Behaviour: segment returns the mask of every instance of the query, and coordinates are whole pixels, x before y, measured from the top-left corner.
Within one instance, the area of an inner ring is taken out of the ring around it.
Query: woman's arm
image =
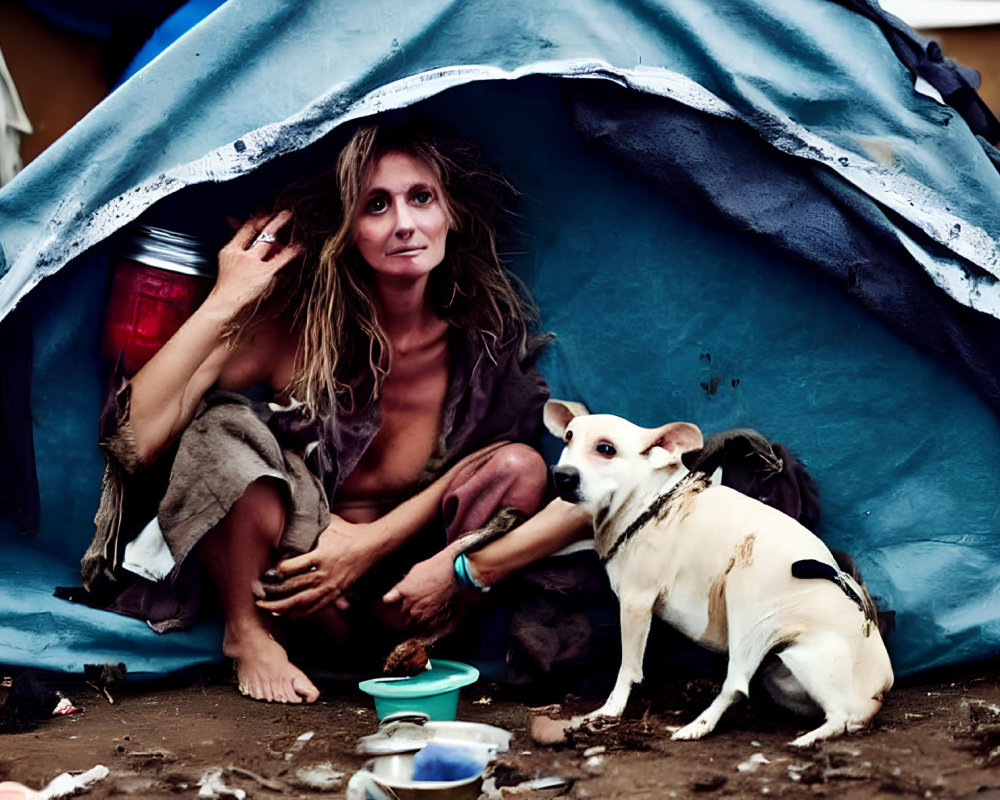
[[[479,460],[484,460],[505,443],[497,443],[474,453],[461,460],[426,488],[378,519],[368,523],[350,523],[333,513],[329,527],[320,535],[315,548],[308,553],[281,561],[273,568],[277,579],[266,586],[267,599],[258,601],[259,607],[276,614],[296,617],[309,615],[332,603],[342,610],[348,607],[344,594],[359,577],[413,536],[430,525],[437,516],[446,491],[457,472]]]
[[[148,464],[173,442],[192,419],[205,392],[218,380],[235,354],[221,338],[225,327],[239,310],[268,291],[275,274],[301,252],[297,247],[276,242],[253,244],[259,232],[275,234],[292,218],[290,212],[281,211],[261,227],[262,219],[249,219],[220,252],[218,275],[214,287],[204,302],[169,340],[131,380],[129,419],[140,464]],[[266,368],[265,360],[243,350],[242,366],[232,371],[232,388],[247,388],[261,378],[260,372]]]
[[[467,554],[466,558],[473,576],[479,583],[489,586],[505,578],[540,559],[552,554],[573,543],[593,536],[592,516],[576,505],[557,498],[521,525],[477,551]]]
[[[591,537],[593,529],[590,515],[575,505],[557,498],[516,528],[478,550],[465,556],[475,581],[488,586],[508,576],[539,559],[552,554],[574,542]],[[454,576],[454,560],[462,548],[460,539],[435,555],[416,565],[382,598],[385,603],[400,603],[400,610],[415,622],[425,622],[447,603],[457,588]]]

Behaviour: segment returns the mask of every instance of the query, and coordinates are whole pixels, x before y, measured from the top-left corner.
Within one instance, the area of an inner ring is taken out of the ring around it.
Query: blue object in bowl
[[[487,747],[431,741],[414,755],[413,781],[455,781],[466,780],[480,775],[495,753]]]
[[[430,660],[428,669],[415,676],[406,678],[377,678],[359,682],[359,688],[374,698],[377,716],[381,720],[390,714],[402,711],[427,713],[431,720],[454,720],[456,716],[459,689],[476,681],[479,677],[479,671],[470,665],[448,660]]]

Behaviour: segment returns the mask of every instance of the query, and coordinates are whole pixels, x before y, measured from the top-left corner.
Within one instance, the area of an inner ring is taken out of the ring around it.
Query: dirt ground
[[[866,798],[1000,798],[1000,662],[902,682],[891,692],[871,729],[798,752],[785,744],[806,728],[800,723],[753,702],[730,712],[714,735],[697,743],[670,741],[670,730],[694,717],[715,690],[706,680],[649,681],[634,694],[624,721],[600,731],[579,733],[563,746],[538,746],[528,734],[534,712],[525,697],[482,681],[462,691],[458,718],[498,725],[514,733],[511,750],[499,758],[493,770],[506,796],[586,798],[748,797],[752,796]],[[377,730],[372,700],[347,681],[327,684],[320,702],[310,706],[267,705],[241,698],[225,675],[215,671],[156,684],[127,682],[103,692],[81,680],[66,680],[59,687],[83,711],[45,719],[31,732],[0,734],[0,777],[40,789],[59,773],[85,771],[101,763],[111,771],[83,796],[97,800],[125,795],[152,799],[198,796],[200,779],[212,768],[219,768],[224,785],[245,791],[247,798],[344,797],[347,780],[366,760],[353,752],[358,738]],[[555,698],[561,714],[592,709],[604,698]],[[529,790],[524,782],[544,776],[562,780],[559,786]]]

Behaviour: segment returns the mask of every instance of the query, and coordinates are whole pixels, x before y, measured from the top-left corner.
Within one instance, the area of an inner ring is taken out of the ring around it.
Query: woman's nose
[[[412,216],[405,204],[401,204],[396,210],[394,235],[398,238],[407,238],[413,233],[415,228]]]

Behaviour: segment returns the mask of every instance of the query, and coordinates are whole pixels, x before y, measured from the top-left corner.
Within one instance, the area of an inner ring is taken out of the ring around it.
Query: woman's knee
[[[548,467],[540,453],[528,445],[516,443],[501,447],[491,460],[490,466],[500,474],[512,477],[512,485],[508,491],[505,503],[527,513],[533,513],[540,506],[547,486],[548,474]]]
[[[525,481],[545,484],[547,477],[547,466],[542,456],[538,451],[526,444],[514,443],[501,446],[491,458],[491,465],[500,470],[524,477]]]
[[[245,534],[250,532],[271,542],[276,546],[284,530],[286,522],[286,487],[280,480],[270,477],[261,477],[250,483],[244,492],[231,508],[225,518],[225,522],[239,529]]]

